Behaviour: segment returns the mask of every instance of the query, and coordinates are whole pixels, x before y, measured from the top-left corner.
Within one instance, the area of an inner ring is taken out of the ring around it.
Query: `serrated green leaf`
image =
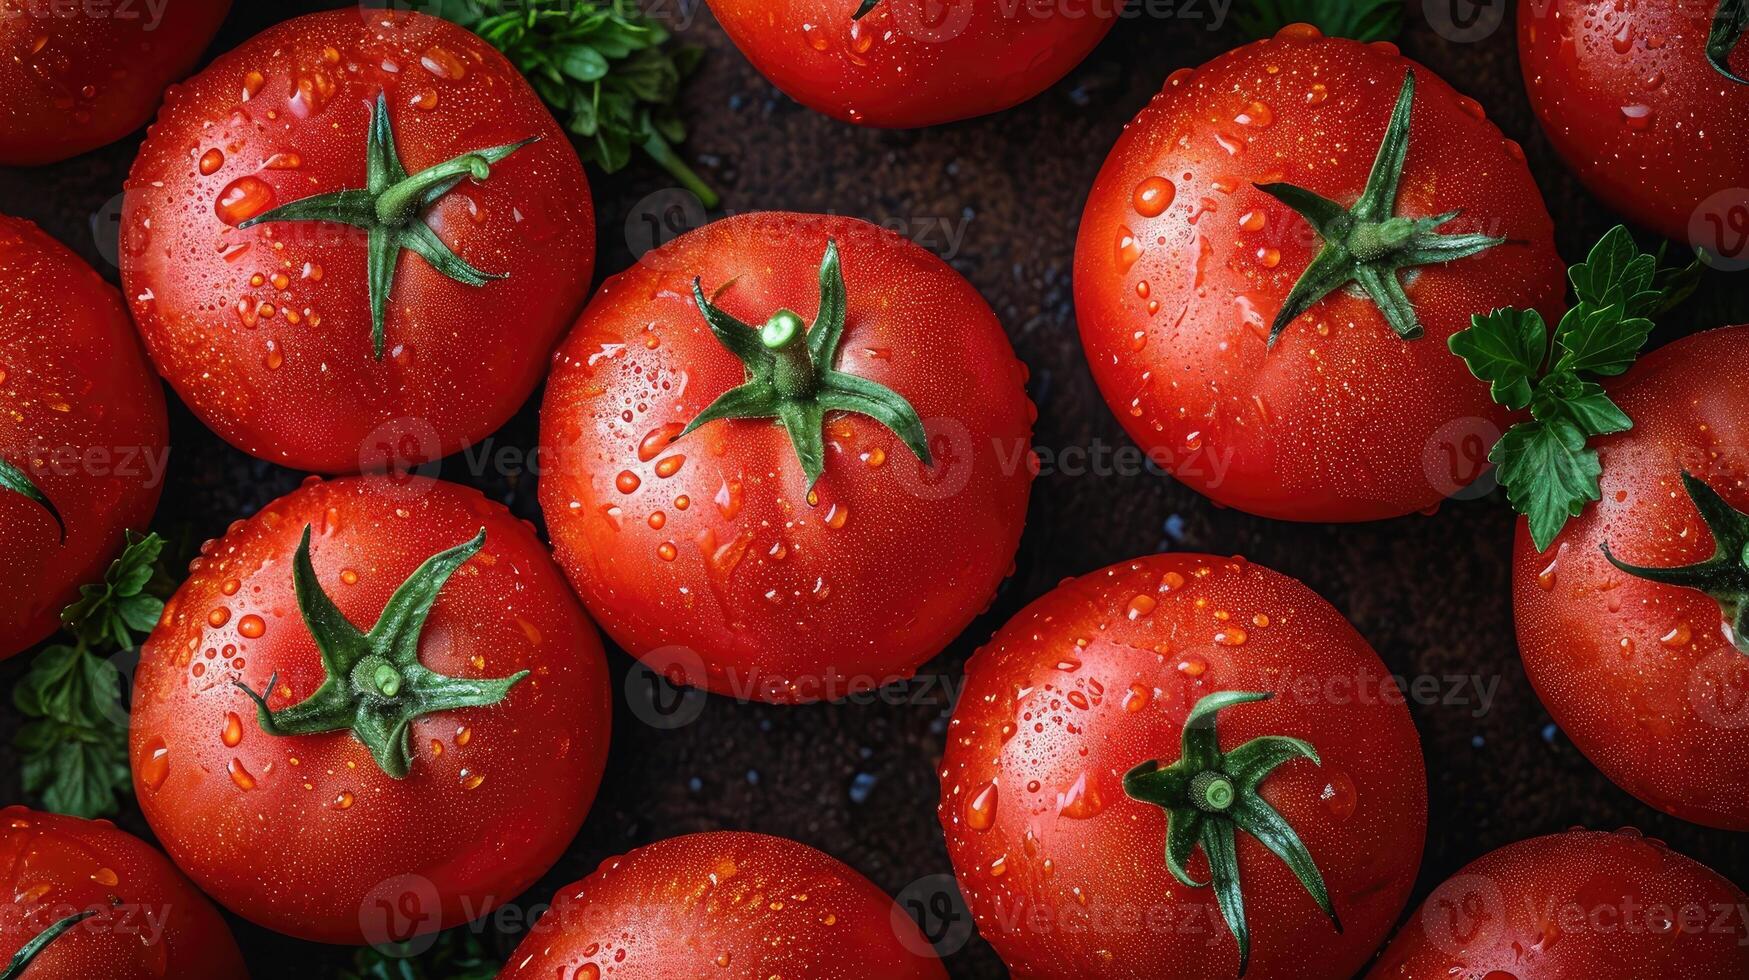
[[[1618,225],[1605,234],[1591,250],[1586,260],[1571,267],[1568,275],[1580,303],[1600,307],[1610,305],[1612,293],[1623,293],[1623,285],[1632,277],[1644,276],[1649,285],[1651,272],[1642,265],[1634,265],[1643,256],[1626,227]]]
[[[1500,483],[1507,488],[1509,500],[1517,511],[1527,518],[1532,538],[1539,551],[1546,549],[1568,520],[1581,512],[1586,503],[1600,499],[1599,480],[1602,468],[1596,451],[1587,447],[1585,434],[1574,423],[1563,421],[1522,423],[1508,430],[1490,454]]]
[[[1622,374],[1631,366],[1655,326],[1649,319],[1626,316],[1623,306],[1618,304],[1599,309],[1582,302],[1564,316],[1556,332],[1556,342],[1560,349],[1552,370],[1611,376]]]
[[[1523,408],[1530,402],[1533,382],[1541,369],[1549,343],[1547,327],[1540,313],[1534,310],[1501,309],[1472,317],[1472,327],[1454,334],[1448,341],[1449,349],[1465,361],[1474,376],[1491,384],[1493,399],[1499,404],[1515,410]]]
[[[44,810],[90,819],[117,814],[131,783],[126,752],[126,731],[112,725],[99,731],[48,721],[37,721],[21,727],[14,741],[20,751],[20,772],[23,791],[39,799]]]

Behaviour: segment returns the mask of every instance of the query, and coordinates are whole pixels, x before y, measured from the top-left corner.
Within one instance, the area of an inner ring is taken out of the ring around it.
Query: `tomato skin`
[[[666,980],[673,977],[805,977],[828,980],[876,977],[904,980],[945,980],[947,973],[913,922],[883,891],[855,870],[819,850],[787,839],[754,833],[723,831],[668,838],[605,861],[595,873],[563,889],[511,957],[499,980],[610,976],[618,980]]]
[[[1092,51],[1116,22],[1121,4],[1094,1],[1078,14],[1056,5],[1013,5],[1002,0],[954,0],[946,5],[926,0],[884,0],[860,20],[853,19],[858,0],[709,0],[709,6],[731,39],[761,73],[787,95],[806,106],[840,120],[883,128],[926,127],[1001,111],[1032,98],[1068,74]]]
[[[1749,684],[1749,665],[1723,632],[1724,619],[1717,602],[1699,591],[1660,584],[1618,571],[1601,552],[1605,542],[1622,561],[1657,567],[1684,565],[1711,557],[1715,544],[1679,480],[1684,469],[1707,483],[1740,511],[1749,508],[1749,393],[1718,367],[1739,357],[1749,339],[1749,325],[1696,334],[1649,353],[1606,390],[1634,423],[1632,430],[1593,441],[1602,458],[1601,498],[1568,523],[1547,552],[1538,553],[1521,518],[1516,538],[1513,583],[1518,637],[1527,675],[1550,713],[1575,745],[1618,785],[1654,808],[1721,829],[1749,830],[1749,750],[1741,736],[1749,716],[1732,698]]]
[[[1613,833],[1576,830],[1509,844],[1478,859],[1434,891],[1382,955],[1367,980],[1460,976],[1496,980],[1642,980],[1719,980],[1749,976],[1749,947],[1744,944],[1743,908],[1749,907],[1749,896],[1711,869],[1629,829]]]
[[[11,805],[0,811],[0,867],[8,868],[7,889],[21,904],[0,919],[0,963],[6,962],[49,925],[89,908],[101,910],[55,938],[32,959],[20,980],[75,980],[100,977],[106,980],[248,980],[242,958],[228,927],[210,902],[159,852],[105,820],[91,821]]]
[[[1263,734],[1311,741],[1323,765],[1299,758],[1266,777],[1260,793],[1297,831],[1324,877],[1345,931],[1338,934],[1290,870],[1252,837],[1239,832],[1238,858],[1253,942],[1247,978],[1349,978],[1361,967],[1395,923],[1415,880],[1426,832],[1426,789],[1419,739],[1397,688],[1375,653],[1338,612],[1299,582],[1241,559],[1167,553],[1143,558],[1070,580],[1021,611],[970,662],[942,764],[941,821],[955,872],[981,932],[1018,977],[1214,978],[1238,974],[1237,943],[1222,921],[1211,889],[1188,889],[1173,879],[1163,859],[1167,820],[1164,810],[1126,797],[1122,777],[1141,762],[1178,760],[1184,719],[1195,702],[1216,690],[1274,692],[1272,700],[1227,709],[1217,723],[1223,752]],[[1199,849],[1189,872],[1207,882],[1207,856]]]
[[[130,174],[124,206],[122,270],[126,293],[157,368],[205,423],[238,448],[281,465],[334,474],[381,467],[384,454],[408,465],[441,457],[487,435],[515,413],[539,380],[549,352],[586,297],[594,253],[594,220],[588,185],[574,149],[527,83],[501,54],[467,30],[426,15],[356,8],[309,15],[274,26],[221,58],[170,95]],[[385,94],[401,160],[412,173],[460,155],[538,135],[540,139],[493,166],[485,182],[465,181],[431,207],[425,221],[461,258],[505,279],[474,287],[449,279],[411,252],[402,252],[388,303],[383,359],[373,358],[365,232],[331,223],[268,222],[242,230],[231,225],[281,204],[365,184],[367,129],[379,90]]]
[[[909,675],[957,636],[986,605],[1013,564],[1030,494],[1032,407],[1024,391],[1025,371],[988,306],[970,284],[932,254],[893,233],[852,218],[766,213],[735,216],[682,236],[605,283],[555,357],[542,413],[540,497],[557,557],[595,618],[622,647],[666,673],[723,694],[785,703],[837,697]],[[760,324],[782,306],[812,321],[819,304],[819,269],[829,237],[840,249],[849,311],[837,367],[886,386],[910,401],[926,425],[938,466],[927,470],[892,430],[865,416],[837,413],[826,416],[826,471],[810,493],[787,432],[771,419],[715,421],[674,442],[686,422],[746,377],[742,364],[712,335],[691,297],[692,279],[701,276],[706,295],[741,321]]]
[[[60,609],[76,598],[78,585],[101,579],[105,567],[123,547],[126,529],[145,530],[157,506],[167,454],[167,422],[163,390],[149,368],[117,292],[71,251],[28,221],[0,215],[0,406],[0,456],[22,471],[54,505],[66,524],[66,540],[48,510],[19,494],[0,490],[0,540],[7,542],[8,559],[0,564],[0,658],[15,655],[58,630]]]
[[[591,803],[605,763],[611,708],[604,654],[594,632],[530,527],[476,491],[433,480],[401,486],[383,477],[308,482],[206,547],[144,649],[135,688],[130,743],[135,786],[143,812],[172,858],[217,901],[251,921],[300,938],[346,944],[404,939],[402,923],[381,926],[364,918],[383,883],[408,874],[425,878],[442,908],[424,907],[411,926],[422,932],[458,924],[518,894],[554,863],[575,834]],[[458,678],[497,678],[532,670],[497,706],[425,714],[412,722],[413,764],[407,779],[390,779],[349,731],[276,738],[261,730],[249,698],[233,682],[261,691],[277,675],[271,703],[276,710],[307,698],[325,677],[314,641],[301,619],[292,584],[291,560],[306,524],[315,527],[310,555],[319,581],[349,620],[366,630],[377,621],[391,593],[426,559],[487,529],[485,547],[445,584],[424,630],[419,659],[429,669]]]
[[[8,52],[0,61],[0,166],[28,166],[56,162],[114,142],[148,122],[167,85],[190,72],[231,8],[231,0],[171,0],[161,4],[104,4],[101,8],[75,3],[21,2],[0,18],[0,48]]]
[[[1622,7],[1579,0],[1519,4],[1517,20],[1520,61],[1530,101],[1542,127],[1564,162],[1594,194],[1631,221],[1676,241],[1703,245],[1720,255],[1730,239],[1713,240],[1714,229],[1696,214],[1713,193],[1749,186],[1749,87],[1727,79],[1710,64],[1705,50],[1717,3],[1639,3]],[[1740,47],[1729,61],[1739,75],[1749,70],[1749,56]]]
[[[1445,344],[1476,313],[1508,306],[1537,308],[1552,317],[1563,311],[1564,267],[1554,248],[1552,222],[1519,150],[1482,116],[1479,105],[1387,45],[1324,38],[1303,24],[1174,75],[1120,137],[1097,179],[1083,217],[1076,250],[1075,293],[1082,340],[1100,390],[1132,438],[1180,481],[1223,505],[1273,519],[1343,523],[1397,517],[1433,506],[1486,470],[1486,452],[1509,419]],[[1365,184],[1403,79],[1413,68],[1418,85],[1396,214],[1416,218],[1463,210],[1444,232],[1485,232],[1509,240],[1476,257],[1415,270],[1403,280],[1426,332],[1418,341],[1399,340],[1370,298],[1340,289],[1286,328],[1272,351],[1266,345],[1269,326],[1322,243],[1303,218],[1253,184],[1286,181],[1350,206]]]

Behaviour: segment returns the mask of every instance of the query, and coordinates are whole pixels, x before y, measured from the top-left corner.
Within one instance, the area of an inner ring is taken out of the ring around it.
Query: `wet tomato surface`
[[[711,9],[729,36],[760,72],[799,103],[842,120],[874,126],[900,128],[928,126],[1001,111],[1031,98],[1063,77],[1086,57],[1117,21],[1121,3],[1094,0],[1084,5],[1014,4],[1001,0],[957,0],[945,5],[922,0],[883,0],[859,18],[854,0],[710,0]]]
[[[171,0],[159,3],[80,4],[10,0],[0,10],[0,166],[49,164],[116,141],[144,125],[158,105],[166,85],[190,72],[231,8],[231,0]]]
[[[665,980],[672,977],[805,977],[830,980],[877,977],[899,980],[945,980],[947,974],[912,919],[866,877],[819,850],[784,838],[741,832],[710,832],[665,839],[606,861],[595,873],[563,889],[512,956],[500,980],[538,980],[558,976],[580,980]]]
[[[1195,68],[1179,70],[1126,130],[1100,172],[1084,212],[1076,250],[1075,295],[1082,339],[1100,390],[1131,437],[1176,478],[1222,504],[1270,518],[1327,522],[1383,519],[1429,508],[1478,477],[1507,417],[1445,347],[1450,334],[1469,326],[1471,315],[1504,306],[1533,307],[1558,315],[1565,285],[1551,221],[1518,147],[1485,118],[1481,106],[1387,45],[1326,38],[1301,24]],[[1387,270],[1420,323],[1418,339],[1400,338],[1375,298],[1355,288],[1338,288],[1286,324],[1274,323],[1321,252],[1323,240],[1295,210],[1257,185],[1295,184],[1345,209],[1361,199],[1405,77],[1413,71],[1415,90],[1396,194],[1385,203],[1397,217],[1419,220],[1460,212],[1439,230],[1504,238],[1477,256]]]
[[[1247,978],[1352,977],[1382,941],[1406,902],[1419,865],[1428,814],[1420,742],[1399,690],[1378,657],[1339,613],[1303,584],[1238,558],[1174,554],[1139,559],[1068,581],[1015,616],[967,665],[966,686],[949,727],[939,814],[957,878],[979,928],[1016,976],[1203,978],[1236,976],[1243,960],[1211,889],[1186,886],[1167,867],[1169,812],[1132,796],[1138,766],[1181,759],[1185,725],[1195,707],[1223,691],[1268,696],[1222,709],[1215,734],[1230,762],[1249,739],[1281,736],[1310,743],[1318,758],[1288,758],[1263,777],[1256,795],[1286,822],[1315,863],[1342,926],[1339,932],[1290,868],[1248,832],[1237,833],[1236,864],[1251,939]],[[1199,848],[1184,869],[1194,881],[1210,882],[1209,854]],[[1210,823],[1210,814],[1193,807],[1182,818]]]
[[[1716,872],[1636,832],[1603,833],[1577,830],[1514,843],[1481,857],[1436,889],[1385,951],[1368,980],[1418,980],[1425,977],[1474,977],[1483,980],[1635,980],[1654,976],[1666,980],[1713,980],[1749,976],[1749,947],[1742,942],[1748,895]]]
[[[605,761],[611,708],[603,652],[592,628],[532,529],[475,491],[431,480],[399,485],[379,476],[308,483],[207,545],[146,645],[134,689],[130,758],[140,805],[167,852],[207,893],[243,917],[290,935],[333,943],[389,942],[466,921],[517,895],[550,867],[574,836],[594,796]],[[319,716],[327,696],[336,697],[338,720]],[[424,612],[404,600],[422,582]],[[448,555],[447,580],[427,573]],[[270,716],[253,701],[263,691]]]
[[[76,597],[78,585],[100,579],[106,565],[122,549],[126,530],[146,531],[159,499],[169,449],[164,395],[133,332],[119,295],[74,253],[29,222],[0,215],[0,469],[9,468],[24,482],[0,481],[0,531],[8,553],[0,565],[0,656],[12,656],[58,629],[60,610]]]
[[[13,806],[0,810],[0,868],[14,905],[0,922],[0,960],[10,961],[40,936],[48,938],[18,976],[25,980],[67,980],[102,977],[106,980],[246,980],[248,974],[230,930],[211,903],[161,853],[106,821],[90,821]],[[52,931],[63,922],[65,931]]]
[[[522,404],[541,376],[550,349],[583,303],[593,266],[594,226],[589,190],[574,149],[526,82],[495,48],[446,20],[364,7],[310,15],[279,24],[231,51],[171,93],[130,174],[124,206],[122,260],[126,296],[159,370],[201,419],[237,448],[285,466],[320,472],[347,472],[434,460],[490,433]],[[340,190],[375,189],[379,155],[387,189],[370,204],[318,206]],[[381,236],[383,282],[371,275]],[[385,128],[393,146],[380,154],[373,148]],[[447,251],[445,272],[432,262]]]
[[[557,556],[594,616],[620,645],[671,678],[738,697],[785,702],[840,696],[909,675],[966,628],[1013,567],[1033,476],[1025,372],[989,307],[964,279],[929,252],[891,233],[853,219],[767,213],[730,218],[682,236],[603,286],[557,354],[543,405],[541,501]],[[709,328],[692,290],[696,277],[708,304],[739,320],[725,335],[759,348],[753,325],[787,309],[812,318],[822,307],[823,253],[841,254],[842,334],[830,366],[913,407],[931,457],[926,465],[898,431],[868,415],[834,410],[796,422],[796,433],[773,417],[724,418],[685,428],[728,392],[746,389],[750,371]],[[815,447],[814,464],[804,463],[799,445]]]
[[[1708,58],[1708,40],[1719,3],[1659,3],[1603,4],[1572,0],[1518,6],[1517,20],[1520,61],[1531,104],[1548,137],[1568,167],[1613,210],[1664,237],[1701,246],[1734,260],[1747,259],[1745,237],[1749,233],[1749,120],[1749,84],[1726,76]],[[1738,48],[1725,62],[1739,77],[1749,70],[1749,55]]]
[[[1546,552],[1538,552],[1522,519],[1519,523],[1513,577],[1517,631],[1527,675],[1556,721],[1579,748],[1615,782],[1651,806],[1689,820],[1733,830],[1749,830],[1749,749],[1740,737],[1749,720],[1749,662],[1735,613],[1701,588],[1654,581],[1611,564],[1604,547],[1620,561],[1658,569],[1687,567],[1713,558],[1721,539],[1738,569],[1743,567],[1742,543],[1715,537],[1693,494],[1712,492],[1727,510],[1749,511],[1749,392],[1717,367],[1739,356],[1749,337],[1749,326],[1700,333],[1653,351],[1607,389],[1634,423],[1632,430],[1600,439],[1602,497],[1569,523]],[[1733,585],[1718,585],[1728,604]],[[1684,474],[1702,485],[1691,492]]]

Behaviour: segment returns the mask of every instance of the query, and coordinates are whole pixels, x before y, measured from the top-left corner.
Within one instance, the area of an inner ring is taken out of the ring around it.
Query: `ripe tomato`
[[[498,51],[468,31],[427,15],[354,8],[310,15],[277,25],[227,54],[170,95],[130,174],[123,216],[123,279],[135,316],[158,368],[201,419],[238,448],[282,465],[327,472],[423,462],[457,450],[500,426],[525,400],[541,376],[546,356],[587,295],[593,258],[593,217],[588,187],[575,151],[526,82]]]
[[[1507,417],[1445,345],[1477,313],[1508,305],[1560,313],[1565,284],[1548,214],[1519,150],[1485,119],[1479,105],[1386,45],[1325,38],[1304,24],[1180,72],[1128,127],[1103,167],[1085,210],[1076,251],[1075,294],[1082,338],[1100,389],[1124,426],[1157,463],[1217,502],[1262,516],[1305,521],[1360,521],[1398,516],[1432,506],[1479,475]]]
[[[940,818],[958,880],[980,929],[1017,977],[1349,978],[1363,965],[1397,919],[1415,879],[1425,836],[1426,794],[1418,736],[1395,683],[1375,653],[1335,609],[1293,579],[1238,559],[1169,553],[1127,562],[1065,583],[1026,608],[971,659],[943,758]]]
[[[529,980],[559,976],[584,980],[607,976],[620,980],[664,980],[671,977],[805,977],[827,980],[874,977],[898,980],[945,980],[946,972],[913,921],[877,886],[843,863],[811,847],[783,838],[745,832],[712,832],[665,839],[604,862],[595,873],[561,890],[512,956],[499,980]]]
[[[162,388],[150,370],[117,292],[72,252],[27,221],[0,215],[0,408],[0,539],[7,541],[8,559],[0,564],[0,657],[12,656],[58,629],[60,610],[76,597],[78,585],[100,579],[105,566],[122,548],[127,529],[144,530],[156,509],[167,459],[167,420]]]
[[[1576,830],[1518,842],[1484,855],[1435,890],[1367,975],[1370,980],[1472,977],[1482,980],[1643,980],[1717,980],[1749,976],[1748,895],[1711,869],[1631,830],[1609,833]]]
[[[7,868],[6,887],[19,903],[0,919],[0,962],[8,961],[35,944],[21,973],[5,972],[22,980],[53,980],[102,977],[106,980],[248,980],[241,955],[219,912],[160,853],[106,821],[90,821],[11,805],[0,812],[0,867]]]
[[[590,625],[531,528],[473,490],[433,481],[402,486],[381,477],[308,483],[208,545],[147,643],[136,680],[130,739],[135,787],[146,817],[176,863],[222,904],[254,922],[302,938],[338,943],[385,942],[467,921],[519,893],[552,865],[575,834],[592,800],[605,762],[611,708],[603,652]]]
[[[673,678],[725,694],[783,703],[838,697],[908,675],[957,636],[988,603],[1017,551],[1033,475],[1025,375],[992,311],[967,282],[936,257],[895,234],[853,219],[770,213],[733,217],[680,237],[604,285],[557,354],[542,413],[540,498],[558,558],[596,619],[619,644]],[[807,332],[793,310],[804,310],[818,322]]]
[[[1739,617],[1749,587],[1740,514],[1749,509],[1749,392],[1716,370],[1749,344],[1749,325],[1696,334],[1651,352],[1606,390],[1634,424],[1631,430],[1597,440],[1602,464],[1601,499],[1569,522],[1545,553],[1539,553],[1521,519],[1513,564],[1517,631],[1527,675],[1556,721],[1578,747],[1616,783],[1651,806],[1692,821],[1732,830],[1749,830],[1749,748],[1741,736],[1748,723],[1749,660]],[[1660,572],[1709,562],[1723,541],[1720,577],[1675,575]],[[1645,568],[1640,575],[1611,564],[1610,557]]]
[[[1741,219],[1729,220],[1728,209],[1748,201],[1739,189],[1709,221],[1702,203],[1716,193],[1749,187],[1749,83],[1727,77],[1708,58],[1709,33],[1720,3],[1648,3],[1601,5],[1583,0],[1550,0],[1517,7],[1520,61],[1532,105],[1548,137],[1569,168],[1612,209],[1665,237],[1702,246],[1734,258],[1743,258]],[[1749,74],[1749,54],[1739,50],[1725,57],[1737,75]]]
[[[8,52],[0,61],[0,165],[32,165],[56,162],[116,141],[144,125],[158,105],[166,86],[190,71],[218,29],[231,5],[230,0],[187,0],[90,3],[17,0],[0,13],[0,48]]]
[[[1008,0],[788,0],[709,0],[709,6],[733,42],[774,85],[803,105],[842,120],[879,127],[914,128],[955,121],[1004,110],[1034,97],[1077,66],[1115,24],[1122,3],[1096,0],[1081,6],[1031,3],[1016,5]]]

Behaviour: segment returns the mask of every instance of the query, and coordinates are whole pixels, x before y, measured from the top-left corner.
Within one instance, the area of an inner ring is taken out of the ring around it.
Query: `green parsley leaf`
[[[640,149],[710,208],[719,205],[721,199],[675,152],[674,145],[683,141],[687,132],[674,104],[682,84],[699,62],[699,49],[671,47],[671,34],[659,20],[642,12],[633,0],[413,0],[413,6],[469,29],[503,52],[551,107],[570,132],[582,138],[578,146],[581,157],[610,173],[623,169]]]
[[[1529,405],[1532,395],[1532,384],[1541,370],[1548,344],[1547,327],[1540,313],[1534,310],[1499,309],[1488,314],[1474,316],[1472,327],[1453,336],[1449,343],[1450,349],[1468,363],[1473,374],[1480,379],[1491,382],[1493,400],[1515,411]]]
[[[1618,376],[1629,369],[1654,328],[1650,316],[1666,311],[1694,291],[1699,279],[1699,262],[1680,270],[1663,267],[1664,252],[1643,254],[1625,227],[1612,229],[1569,274],[1576,301],[1554,329],[1551,353],[1548,325],[1535,310],[1499,310],[1474,316],[1471,327],[1450,337],[1449,346],[1479,380],[1490,382],[1493,400],[1514,411],[1529,407],[1532,419],[1510,427],[1489,456],[1513,506],[1526,517],[1537,549],[1546,550],[1565,523],[1599,497],[1600,460],[1586,439],[1629,430],[1633,422],[1592,378]]]
[[[111,563],[101,583],[82,585],[79,598],[62,611],[62,624],[73,642],[42,649],[13,690],[13,701],[28,721],[15,736],[24,788],[48,810],[89,818],[116,814],[131,785],[127,755],[127,727],[120,671],[111,657],[134,646],[137,635],[148,633],[160,617],[171,580],[158,564],[165,542],[155,534],[140,536],[129,532],[123,554]]]
[[[1579,514],[1586,503],[1600,498],[1599,479],[1602,467],[1596,450],[1586,447],[1586,435],[1573,423],[1561,420],[1549,423],[1539,422],[1521,423],[1508,430],[1489,457],[1497,464],[1499,481],[1508,488],[1508,499],[1514,508],[1528,517],[1532,537],[1543,550],[1570,518]]]
[[[1327,36],[1348,38],[1360,41],[1391,40],[1402,33],[1404,22],[1404,0],[1251,0],[1240,4],[1233,14],[1235,24],[1249,37],[1259,38],[1272,36],[1282,28],[1295,23],[1308,23],[1317,27]]]

